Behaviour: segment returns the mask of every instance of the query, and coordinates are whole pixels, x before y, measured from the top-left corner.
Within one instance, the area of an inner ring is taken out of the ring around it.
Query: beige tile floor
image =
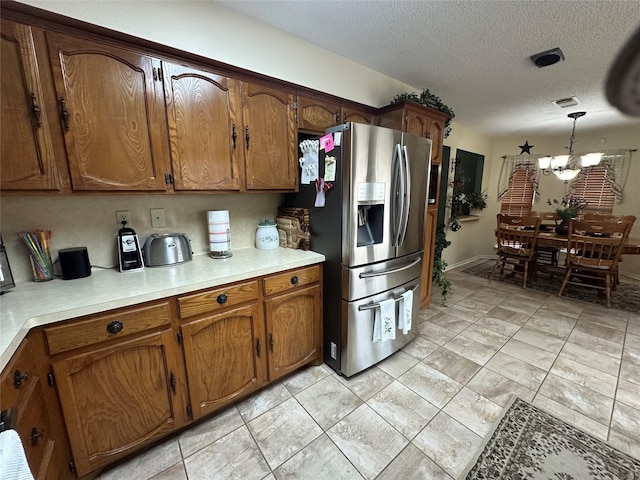
[[[405,348],[367,371],[346,380],[325,366],[305,368],[211,418],[102,473],[100,479],[170,480],[257,479],[456,479],[482,442],[513,393],[640,459],[640,315],[569,300],[486,280],[454,270],[447,272],[454,288],[445,308],[436,297],[430,308],[420,311],[419,336]]]

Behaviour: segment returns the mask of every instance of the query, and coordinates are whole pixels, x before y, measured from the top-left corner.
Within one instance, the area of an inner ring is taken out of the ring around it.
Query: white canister
[[[277,249],[279,246],[279,234],[275,222],[268,220],[264,220],[258,224],[258,227],[256,233],[256,248],[262,250],[268,250]]]

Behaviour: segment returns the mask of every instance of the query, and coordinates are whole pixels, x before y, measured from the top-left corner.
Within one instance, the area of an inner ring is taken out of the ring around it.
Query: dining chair
[[[588,221],[602,221],[625,222],[630,222],[632,229],[636,219],[635,215],[619,215],[607,214],[585,213],[583,216],[583,220]],[[615,290],[615,288],[619,283],[619,279],[618,270],[616,269],[613,286]],[[623,258],[621,257],[618,262],[619,263],[623,261]]]
[[[544,270],[548,266],[557,269],[558,265],[559,249],[554,246],[536,244],[536,258],[537,270]],[[532,211],[530,215],[540,217],[541,221],[539,229],[541,231],[552,228],[550,224],[556,224],[558,219],[557,215],[553,212],[540,212]],[[553,276],[553,271],[551,268],[548,272],[552,278]]]
[[[584,221],[604,221],[625,222],[629,222],[633,225],[636,219],[635,215],[624,215],[604,214],[588,213],[584,213],[582,217]]]
[[[524,216],[497,214],[497,253],[498,257],[489,278],[491,281],[499,268],[500,274],[504,275],[505,265],[511,265],[510,273],[523,273],[523,287],[525,289],[530,268],[535,276],[535,247],[540,224],[540,217]]]
[[[626,243],[631,226],[630,222],[570,220],[564,278],[557,296],[561,297],[567,284],[605,291],[607,307],[611,307],[611,291],[614,289],[618,263],[622,252],[622,246]]]

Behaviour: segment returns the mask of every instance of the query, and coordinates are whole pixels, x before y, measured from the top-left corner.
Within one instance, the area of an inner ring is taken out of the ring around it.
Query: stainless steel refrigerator
[[[323,296],[323,314],[324,358],[326,363],[342,375],[349,377],[381,361],[411,341],[416,335],[424,242],[424,222],[432,143],[428,139],[381,127],[354,123],[348,123],[327,130],[330,139],[328,148],[319,150],[318,175],[325,180],[325,188],[319,188],[318,181],[300,185],[299,193],[285,195],[285,206],[309,208],[312,250],[325,254]],[[398,301],[406,290],[413,290],[412,327],[406,334],[396,329],[396,339],[373,342],[375,312],[381,301],[393,298]],[[316,207],[319,189],[324,190],[324,206]],[[328,136],[316,138],[322,144],[327,143]],[[335,166],[335,179],[328,178]]]

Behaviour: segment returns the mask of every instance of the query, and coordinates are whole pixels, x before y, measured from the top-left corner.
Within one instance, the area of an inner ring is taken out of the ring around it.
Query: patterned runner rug
[[[611,294],[611,307],[632,312],[640,312],[640,285],[625,283],[620,283]],[[598,304],[606,307],[606,299],[602,291],[590,288],[568,284],[563,293],[563,298],[568,298]],[[536,278],[529,277],[527,281],[527,288],[550,294],[557,294],[563,277],[557,276],[550,277],[547,273],[539,273]],[[495,263],[494,259],[463,270],[465,272],[488,279]],[[497,271],[493,281],[522,286],[522,275],[508,276],[503,276]]]
[[[459,478],[468,480],[493,479],[568,480],[635,480],[640,479],[640,461],[612,447],[606,443],[570,425],[518,398],[514,398],[513,403],[506,408],[494,431],[465,471]]]

